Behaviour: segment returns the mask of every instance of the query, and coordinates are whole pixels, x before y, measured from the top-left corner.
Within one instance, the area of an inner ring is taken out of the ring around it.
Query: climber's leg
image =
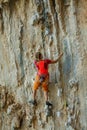
[[[49,79],[48,75],[45,80],[42,84],[43,89],[44,91],[44,95],[46,103],[46,105],[52,105],[48,100],[48,90],[49,92],[48,87]]]
[[[39,76],[37,75],[35,79],[34,85],[33,88],[33,99],[34,100],[28,101],[34,105],[38,104],[36,102],[36,94],[37,90],[40,85]]]

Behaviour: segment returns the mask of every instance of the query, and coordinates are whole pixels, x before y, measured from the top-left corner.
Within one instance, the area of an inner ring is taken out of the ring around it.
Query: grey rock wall
[[[0,0],[0,130],[40,130],[38,129],[45,130],[87,130],[87,85],[86,87],[87,81],[87,34],[87,1],[85,0],[38,0]],[[49,66],[50,77],[49,92],[49,98],[53,105],[53,116],[46,118],[45,113],[45,104],[43,92],[41,88],[39,90],[37,94],[37,98],[38,106],[35,108],[29,105],[29,101],[32,97],[32,88],[35,77],[36,72],[33,64],[34,58],[34,53],[40,50],[43,54],[44,58],[56,59],[60,52],[65,52],[59,63]]]

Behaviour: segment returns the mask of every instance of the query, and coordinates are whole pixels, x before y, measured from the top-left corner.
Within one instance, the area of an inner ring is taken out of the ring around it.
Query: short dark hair
[[[40,58],[41,60],[42,56],[41,52],[36,52],[35,57],[38,61]]]

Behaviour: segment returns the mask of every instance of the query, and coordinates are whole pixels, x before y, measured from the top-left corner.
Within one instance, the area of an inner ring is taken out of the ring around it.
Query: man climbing
[[[51,64],[57,63],[60,59],[62,57],[63,53],[62,52],[56,60],[43,59],[43,57],[41,53],[39,52],[37,52],[35,56],[36,59],[34,65],[35,63],[35,66],[37,70],[37,74],[35,80],[33,88],[33,99],[34,100],[28,101],[34,105],[37,105],[36,99],[36,95],[37,89],[40,87],[38,86],[42,86],[43,90],[44,90],[44,94],[46,103],[46,105],[52,105],[48,100],[48,86],[49,78],[48,65]]]

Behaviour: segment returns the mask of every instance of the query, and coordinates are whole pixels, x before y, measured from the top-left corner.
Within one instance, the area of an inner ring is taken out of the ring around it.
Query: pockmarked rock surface
[[[62,130],[87,130],[87,1],[85,0],[0,0],[0,130]],[[36,71],[34,67],[34,56],[36,51],[41,51],[44,57],[45,58],[56,59],[61,52],[64,52],[63,56],[59,62],[54,65],[49,66],[50,77],[49,90],[49,99],[53,104],[52,116],[46,118],[45,113],[45,104],[43,92],[41,88],[38,89],[37,98],[38,106],[35,108],[29,105],[29,100],[32,99],[32,88],[35,77]]]

